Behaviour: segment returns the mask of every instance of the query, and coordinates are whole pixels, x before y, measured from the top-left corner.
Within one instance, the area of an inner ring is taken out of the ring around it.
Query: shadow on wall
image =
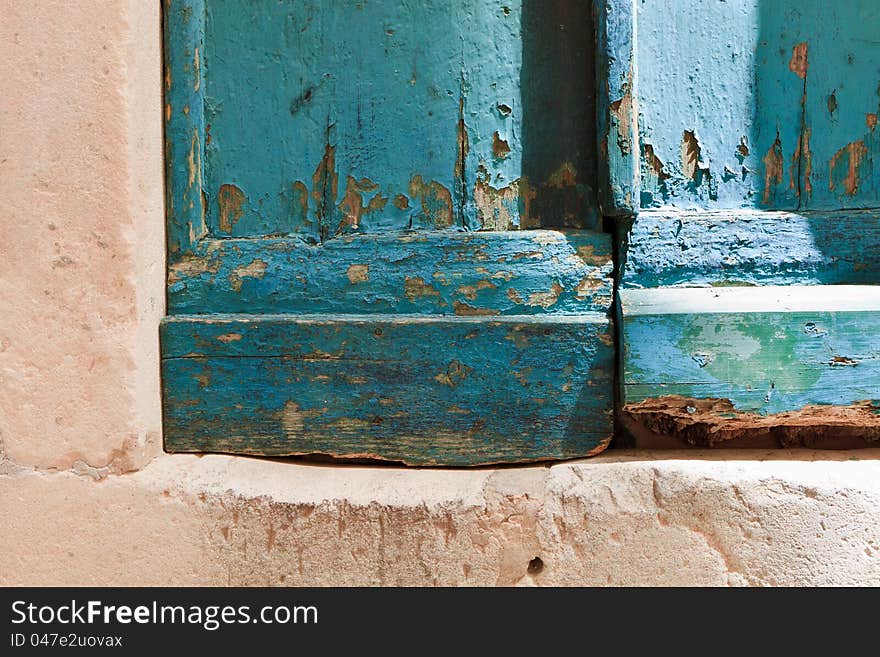
[[[877,167],[880,103],[880,5],[875,0],[829,3],[818,0],[743,0],[737,3],[706,0],[698,13],[680,3],[645,0],[638,5],[638,41],[639,117],[642,159],[642,209],[669,207],[679,210],[777,210],[795,213],[785,220],[758,219],[701,233],[697,228],[667,237],[676,249],[668,253],[652,238],[641,258],[649,257],[667,276],[666,284],[696,280],[692,275],[781,283],[873,284],[878,282],[877,256],[880,240],[874,209],[880,208],[880,172]],[[688,261],[702,270],[689,273],[673,261]]]

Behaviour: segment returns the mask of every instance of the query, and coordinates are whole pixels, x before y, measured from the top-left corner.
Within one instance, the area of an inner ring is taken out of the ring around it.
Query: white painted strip
[[[812,312],[867,311],[880,311],[880,286],[831,285],[801,286],[709,287],[692,288],[678,287],[620,290],[620,297],[624,316],[708,313]]]

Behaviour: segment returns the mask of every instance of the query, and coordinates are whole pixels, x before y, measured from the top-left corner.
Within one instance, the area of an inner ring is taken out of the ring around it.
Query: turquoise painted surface
[[[729,207],[757,205],[755,192],[761,188],[761,158],[775,139],[775,126],[767,131],[756,114],[760,29],[760,0],[746,0],[728,3],[707,0],[694,4],[649,0],[638,3],[638,102],[643,174],[642,207],[669,205],[693,208],[714,206]],[[800,115],[795,98],[784,118],[797,124]],[[743,142],[749,153],[744,156],[739,150]],[[776,76],[765,68],[759,74]],[[758,141],[753,136],[753,131],[761,131]],[[774,125],[776,117],[768,117]]]
[[[263,313],[432,313],[448,315],[575,314],[589,311],[608,312],[612,298],[610,236],[591,232],[519,231],[511,232],[432,233],[416,232],[378,236],[347,236],[310,248],[287,239],[204,241],[194,255],[169,268],[168,306],[171,314],[226,312]]]
[[[591,3],[528,0],[476,2],[343,1],[171,0],[165,3],[169,242],[168,319],[161,333],[166,448],[172,451],[229,451],[241,453],[368,456],[424,464],[466,465],[581,456],[603,449],[611,432],[613,345],[607,314],[612,299],[610,236],[595,232],[533,229],[596,227],[595,42]]]
[[[491,0],[487,2],[323,1],[244,3],[239,0],[208,0],[204,50],[207,221],[212,235],[241,237],[287,235],[314,243],[341,234],[414,228],[505,229],[564,226],[591,227],[597,222],[592,17],[588,3]]]
[[[758,413],[764,415],[800,409],[809,404],[829,404],[845,406],[858,401],[880,400],[880,313],[865,311],[845,312],[790,312],[647,315],[623,316],[623,374],[626,405],[665,395],[679,395],[695,399],[717,398],[730,400],[738,410]]]
[[[514,318],[496,319],[389,316],[361,317],[218,316],[210,318],[180,317],[166,320],[162,326],[165,446],[173,451],[222,451],[278,455],[324,453],[355,457],[374,457],[416,464],[466,465],[575,457],[605,446],[612,432],[610,395],[613,360],[609,322],[600,314],[566,318]]]
[[[599,204],[603,216],[628,217],[637,213],[641,199],[640,156],[637,110],[636,31],[634,0],[600,0],[595,3],[597,46],[597,123],[599,156],[598,177]]]
[[[202,62],[204,51],[204,9],[201,1],[193,2],[167,2],[164,7],[164,50],[165,64],[163,78],[165,101],[164,111],[165,125],[165,165],[167,233],[168,255],[173,258],[187,251],[207,233],[203,187],[203,163],[205,145],[204,124],[204,80]]]
[[[802,187],[802,207],[824,209],[880,207],[880,142],[876,127],[880,100],[880,5],[872,0],[857,0],[829,3],[813,0],[801,4],[796,13],[792,11],[790,30],[808,46],[808,66],[806,80],[804,151],[801,167]]]
[[[619,226],[621,244],[626,243],[626,257],[622,264],[621,288],[657,287],[672,285],[775,285],[880,284],[880,222],[875,211],[822,212],[772,212],[721,211],[694,214],[659,211],[641,212],[631,226]]]
[[[873,0],[833,3],[816,0],[743,0],[739,3],[710,0],[688,4],[646,0],[638,5],[638,83],[642,160],[643,207],[721,208],[754,207],[786,210],[878,207],[878,172],[874,167],[878,83],[880,79],[880,46],[875,37],[880,25],[880,9]]]

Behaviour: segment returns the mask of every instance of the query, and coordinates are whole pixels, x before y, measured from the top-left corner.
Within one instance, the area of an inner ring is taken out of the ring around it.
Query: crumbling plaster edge
[[[405,508],[456,505],[479,508],[500,498],[523,497],[539,503],[548,496],[583,493],[613,473],[625,477],[649,470],[656,479],[667,473],[682,473],[694,481],[707,479],[734,487],[765,481],[791,482],[792,490],[822,490],[855,489],[880,495],[880,449],[835,451],[798,449],[794,450],[668,450],[618,450],[588,459],[506,468],[406,468],[379,466],[320,464],[218,454],[198,455],[160,454],[140,470],[117,472],[78,461],[67,471],[20,465],[8,460],[0,462],[0,477],[53,476],[77,476],[92,480],[98,487],[108,482],[125,482],[166,495],[170,494],[262,500],[291,505],[343,502],[356,506],[378,505]]]

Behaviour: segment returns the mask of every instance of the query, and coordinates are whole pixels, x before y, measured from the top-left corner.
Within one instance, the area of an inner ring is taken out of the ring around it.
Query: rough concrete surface
[[[0,88],[14,90],[0,99],[0,309],[0,584],[108,585],[113,584],[544,584],[880,584],[880,464],[878,451],[840,452],[610,453],[588,461],[544,467],[470,470],[427,470],[319,465],[215,455],[202,457],[161,455],[157,325],[164,310],[160,42],[159,4],[137,0],[0,2]]]
[[[123,471],[139,467],[158,450],[159,427],[157,322],[164,311],[163,267],[162,148],[159,3],[120,0],[77,2],[0,0],[0,87],[8,91],[0,103],[0,222],[0,373],[0,450],[16,462],[55,468],[92,467]]]
[[[880,452],[797,452],[676,453],[666,454],[627,452],[547,467],[471,470],[404,470],[395,468],[322,466],[224,456],[165,456],[137,473],[94,478],[67,473],[48,474],[18,467],[0,478],[0,584],[403,585],[766,585],[880,584]],[[536,556],[544,565],[538,572],[527,572]]]

